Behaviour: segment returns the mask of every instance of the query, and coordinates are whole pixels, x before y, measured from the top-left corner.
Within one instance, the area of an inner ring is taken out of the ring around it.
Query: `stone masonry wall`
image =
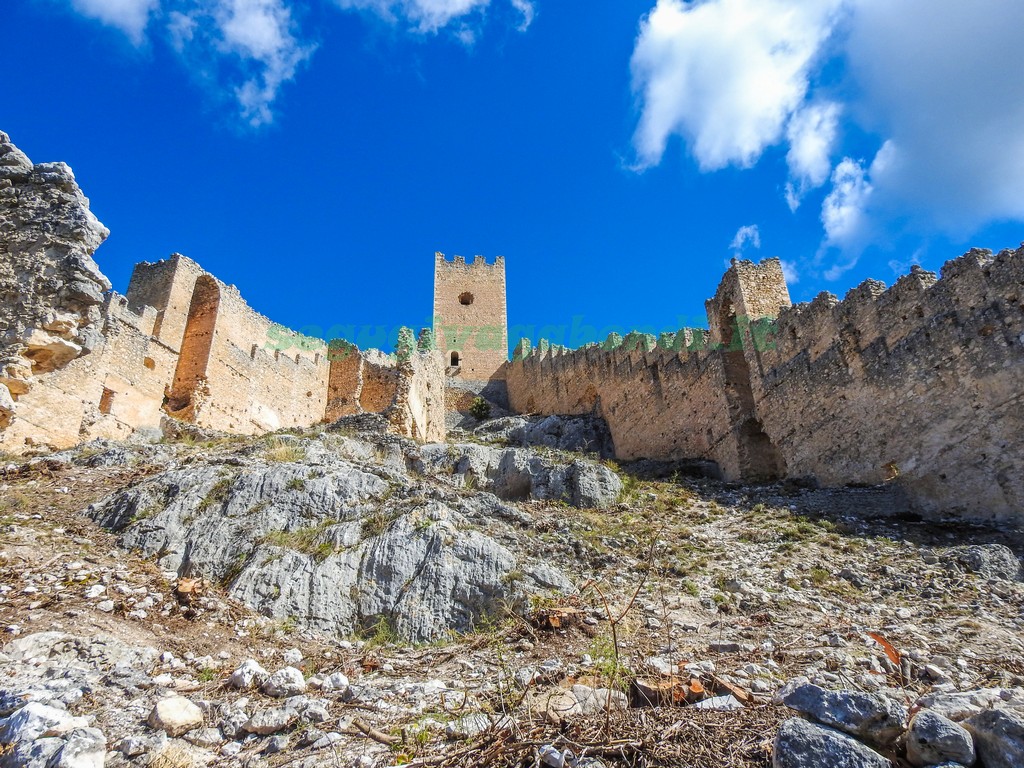
[[[778,262],[735,262],[708,306],[711,347],[696,351],[659,348],[646,336],[647,352],[590,347],[574,351],[543,349],[517,356],[508,368],[507,381],[512,408],[521,412],[558,413],[596,412],[607,420],[619,458],[700,458],[716,460],[727,477],[742,479],[785,477],[810,478],[827,485],[892,483],[903,490],[918,510],[990,519],[1020,519],[1024,512],[1024,414],[1022,403],[1024,361],[1024,248],[995,255],[977,250],[944,265],[941,279],[917,268],[890,288],[871,280],[852,290],[843,302],[825,293],[810,303],[791,307]]]
[[[442,351],[450,374],[470,381],[484,381],[502,377],[508,353],[505,266],[503,258],[499,256],[492,265],[479,255],[470,263],[458,255],[450,263],[440,252],[435,257],[434,302],[434,331],[437,348]]]
[[[810,303],[782,311],[776,323],[776,348],[758,353],[764,375],[753,380],[763,427],[783,453],[788,475],[814,477],[826,484],[895,482],[904,487],[919,509],[990,518],[1021,518],[1024,511],[1024,378],[1024,248],[996,255],[976,249],[944,265],[940,278],[916,268],[886,291],[883,284],[870,280],[850,291],[842,302],[825,293]]]
[[[639,345],[631,351],[626,343],[610,351],[594,344],[574,351],[557,348],[537,351],[508,365],[506,381],[513,412],[570,415],[592,414],[607,420],[617,458],[625,460],[652,457],[669,459],[704,458],[716,461],[724,468],[732,467],[737,449],[731,437],[724,392],[724,370],[719,356],[703,351],[681,352],[655,347],[647,349]]]

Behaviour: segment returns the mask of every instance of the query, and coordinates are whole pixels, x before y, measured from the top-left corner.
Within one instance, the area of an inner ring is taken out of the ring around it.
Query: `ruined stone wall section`
[[[101,340],[91,354],[75,359],[61,369],[38,377],[30,391],[21,397],[17,419],[0,434],[0,448],[17,453],[36,446],[62,448],[97,437],[124,438],[139,429],[157,429],[163,414],[161,408],[166,384],[174,374],[177,358],[175,351],[150,336],[158,313],[149,307],[140,316],[130,310],[124,297],[111,293],[104,307]]]
[[[345,416],[368,412],[383,413],[399,434],[426,441],[438,441],[445,439],[445,359],[439,350],[412,351],[404,361],[376,350],[360,351],[350,344],[332,346],[326,420],[333,421]]]
[[[449,261],[439,252],[435,257],[434,302],[434,328],[436,348],[442,351],[450,374],[470,381],[486,381],[501,376],[508,354],[505,265],[503,257],[498,256],[493,264],[488,264],[482,255],[468,263],[460,255]]]
[[[329,351],[329,371],[328,394],[325,417],[326,421],[332,422],[342,417],[361,413],[360,396],[363,382],[362,378],[363,358],[356,346],[339,340],[332,342]]]
[[[134,267],[126,295],[129,307],[140,313],[145,306],[153,307],[157,312],[157,321],[153,334],[163,343],[176,350],[180,349],[184,335],[185,327],[197,280],[206,273],[198,263],[176,252],[167,259],[156,262],[140,262]]]
[[[385,413],[393,427],[402,435],[428,442],[444,441],[446,437],[445,382],[445,361],[439,350],[415,351],[407,359],[398,362],[398,385],[392,406]]]
[[[782,452],[790,476],[811,476],[826,484],[895,482],[904,487],[919,508],[986,518],[1019,518],[1024,508],[1024,392],[1024,312],[1020,306],[1024,286],[1024,249],[997,254],[975,250],[944,265],[941,278],[917,268],[888,289],[872,280],[850,291],[842,302],[827,295],[781,313],[776,324],[777,348],[759,353],[764,376],[756,379],[757,411],[766,431]]]
[[[724,399],[724,370],[720,356],[703,351],[677,352],[660,348],[628,350],[626,344],[610,351],[594,345],[571,351],[558,348],[533,352],[509,364],[506,378],[512,410],[522,413],[561,414],[594,414],[607,420],[617,457],[624,460],[649,457],[670,459],[699,458],[715,461],[727,471],[736,465],[737,447]]]

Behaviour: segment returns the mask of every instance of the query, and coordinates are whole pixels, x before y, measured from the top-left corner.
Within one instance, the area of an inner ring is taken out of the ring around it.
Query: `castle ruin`
[[[33,164],[0,132],[0,339],[0,447],[14,453],[157,429],[166,417],[233,433],[251,434],[312,425],[359,413],[383,413],[402,434],[422,440],[444,440],[447,411],[464,411],[477,393],[524,414],[592,414],[607,421],[618,459],[697,459],[713,463],[725,478],[740,481],[792,479],[834,486],[892,484],[921,511],[1017,521],[1024,512],[1024,378],[1024,248],[996,253],[974,250],[944,265],[940,276],[915,268],[889,288],[869,279],[841,300],[825,292],[808,304],[792,305],[779,260],[734,261],[707,306],[708,329],[686,329],[657,337],[636,333],[574,350],[523,340],[509,362],[504,260],[434,258],[434,332],[401,332],[395,355],[304,337],[275,324],[249,307],[237,292],[182,255],[136,267],[125,296],[114,293],[90,256],[108,233],[92,214],[68,166],[58,163]]]

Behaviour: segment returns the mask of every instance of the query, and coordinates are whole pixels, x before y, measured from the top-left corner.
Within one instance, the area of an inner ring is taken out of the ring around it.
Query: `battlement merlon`
[[[455,255],[450,261],[442,252],[435,252],[435,271],[444,270],[484,270],[492,272],[499,272],[504,276],[505,268],[505,261],[504,256],[496,256],[493,262],[488,262],[485,256],[477,255],[470,259],[460,255]]]

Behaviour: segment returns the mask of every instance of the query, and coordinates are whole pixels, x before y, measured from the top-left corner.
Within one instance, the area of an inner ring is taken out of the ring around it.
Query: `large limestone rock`
[[[958,763],[969,766],[974,764],[976,756],[973,740],[969,732],[961,726],[940,714],[925,710],[920,712],[912,719],[906,741],[907,758],[915,766],[926,767],[948,762]]]
[[[985,768],[1018,768],[1024,764],[1024,709],[1007,707],[983,711],[964,723],[973,736],[978,759]]]
[[[595,462],[579,459],[566,462],[525,448],[500,448],[469,443],[465,444],[428,444],[423,446],[412,464],[415,471],[436,475],[458,486],[490,491],[500,498],[515,501],[530,499],[562,501],[581,508],[602,508],[612,505],[618,498],[622,489],[621,480],[611,469]]]
[[[202,709],[188,699],[180,696],[174,696],[159,700],[154,707],[148,719],[148,723],[152,728],[164,731],[171,737],[176,737],[202,725],[204,721],[204,717]]]
[[[542,446],[560,450],[597,454],[604,458],[613,458],[614,450],[610,433],[605,420],[592,416],[572,416],[551,415],[542,417],[518,416],[509,416],[486,421],[474,430],[475,434],[487,439],[502,439],[515,446],[522,447]]]
[[[805,714],[819,722],[880,745],[888,745],[901,735],[907,725],[907,713],[905,708],[881,694],[872,694],[853,691],[830,691],[812,684],[806,684],[797,688],[784,697],[783,702],[787,707]]]
[[[9,424],[16,411],[16,397],[28,391],[35,375],[57,369],[93,348],[101,338],[101,308],[110,285],[90,256],[110,233],[89,210],[89,202],[80,189],[70,168],[64,163],[34,163],[11,142],[7,134],[0,132],[0,296],[0,382],[8,392],[0,396],[0,429]]]
[[[774,741],[772,768],[863,768],[891,768],[892,762],[845,733],[797,718],[784,722]]]
[[[420,642],[471,629],[484,618],[527,608],[530,595],[572,591],[572,583],[539,552],[506,546],[506,538],[514,542],[520,514],[486,493],[466,495],[406,474],[404,456],[377,458],[380,452],[357,438],[326,436],[300,442],[307,459],[297,462],[273,462],[242,451],[216,464],[202,463],[170,469],[104,500],[89,512],[103,526],[120,532],[122,545],[159,558],[160,565],[184,575],[201,575],[225,585],[231,595],[270,617],[295,620],[315,630],[343,635],[372,630],[382,620],[405,639]],[[490,526],[505,532],[501,543],[484,530]]]

